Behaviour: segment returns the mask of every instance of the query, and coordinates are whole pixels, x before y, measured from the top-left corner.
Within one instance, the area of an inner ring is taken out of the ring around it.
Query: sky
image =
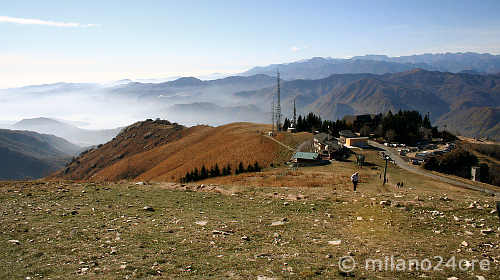
[[[238,73],[256,66],[288,62],[320,56],[342,58],[368,54],[382,54],[394,56],[428,53],[461,52],[467,51],[500,54],[500,1],[448,1],[442,0],[420,1],[304,1],[237,1],[190,1],[160,1],[68,0],[52,1],[48,0],[22,1],[0,0],[0,88],[59,82],[103,82],[129,78],[164,78],[174,76],[196,76],[217,73]]]

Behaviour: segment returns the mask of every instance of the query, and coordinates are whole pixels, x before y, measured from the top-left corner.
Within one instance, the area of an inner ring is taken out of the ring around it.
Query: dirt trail
[[[282,146],[293,152],[295,152],[295,150],[289,146],[281,142],[270,136],[266,135],[263,135],[266,137],[277,143]]]

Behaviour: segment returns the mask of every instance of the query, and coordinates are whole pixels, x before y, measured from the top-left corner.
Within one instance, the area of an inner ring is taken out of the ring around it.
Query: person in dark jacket
[[[351,175],[351,180],[353,184],[353,191],[356,191],[357,186],[359,179],[359,174],[360,173],[356,172],[355,173]]]

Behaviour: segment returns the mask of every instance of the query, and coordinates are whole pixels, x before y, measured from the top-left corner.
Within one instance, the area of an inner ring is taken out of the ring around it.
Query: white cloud
[[[43,25],[47,26],[64,27],[95,27],[100,26],[97,24],[86,24],[70,22],[65,22],[49,21],[37,19],[17,18],[16,17],[0,16],[0,22],[11,23],[27,25]]]
[[[299,47],[297,46],[293,46],[289,48],[291,49],[290,50],[293,52],[296,52],[301,51],[308,48],[308,46]]]

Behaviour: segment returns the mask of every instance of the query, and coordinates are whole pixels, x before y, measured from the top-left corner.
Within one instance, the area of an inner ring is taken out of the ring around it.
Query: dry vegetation
[[[290,171],[283,168],[265,171],[266,176],[281,176],[277,185],[290,187],[251,187],[267,181],[261,174],[246,174],[230,177],[234,182],[229,186],[202,184],[184,186],[176,183],[161,183],[153,185],[55,182],[0,182],[0,211],[2,218],[0,229],[0,279],[56,279],[60,278],[101,279],[222,279],[303,279],[342,279],[348,276],[357,279],[445,279],[452,277],[470,280],[482,275],[487,279],[496,279],[500,260],[499,221],[494,211],[494,198],[411,175],[395,168],[390,169],[391,184],[384,187],[375,181],[379,169],[365,168],[361,170],[362,181],[358,193],[351,192],[346,176],[356,170],[353,162]],[[464,272],[444,267],[442,271],[368,271],[359,267],[347,275],[338,269],[339,257],[350,255],[360,264],[367,259],[388,257],[422,259],[440,256],[446,259],[489,260],[492,265],[487,272],[477,267]],[[407,187],[396,190],[391,183],[397,180],[405,180]]]
[[[68,173],[61,172],[54,177],[77,180],[90,179],[95,181],[129,179],[151,181],[177,181],[188,172],[196,168],[200,169],[204,165],[209,168],[217,163],[221,168],[229,163],[234,170],[241,161],[245,166],[258,162],[260,166],[266,167],[271,165],[278,166],[290,159],[292,153],[263,135],[270,129],[270,125],[263,125],[248,123],[237,123],[216,127],[200,126],[185,128],[155,125],[154,122],[143,122],[135,125],[120,135],[114,140],[100,148],[83,155],[70,165],[70,169]],[[282,138],[286,144],[294,146],[302,142],[304,138],[311,137],[309,133],[300,133],[296,135],[278,135],[278,139]],[[143,136],[151,134],[147,139]]]
[[[355,150],[366,156],[367,165],[361,168],[356,166],[353,154],[346,162],[334,162],[330,165],[292,169],[287,167],[267,168],[262,172],[212,178],[189,185],[162,182],[143,185],[125,181],[118,183],[53,181],[27,182],[0,182],[0,212],[2,219],[0,226],[0,279],[65,279],[70,278],[93,279],[222,279],[342,279],[349,277],[356,279],[446,279],[452,277],[459,279],[498,279],[500,259],[500,224],[495,208],[495,197],[459,188],[402,170],[390,164],[388,171],[389,184],[381,185],[383,162],[374,150]],[[260,134],[269,127],[240,123],[216,128],[198,127],[176,140],[131,157],[128,165],[137,168],[149,161],[154,162],[154,167],[143,172],[137,178],[143,180],[155,179],[167,181],[197,165],[233,160],[236,153],[248,162],[261,158],[269,158],[268,165],[287,152],[274,142]],[[469,267],[464,271],[447,267],[430,271],[368,271],[358,266],[351,274],[339,271],[338,260],[347,254],[360,263],[367,259],[391,257],[422,260],[429,257],[436,266],[435,256],[442,256],[445,261],[453,257],[457,260],[488,260],[491,265],[488,271]],[[282,133],[277,138],[293,147],[311,135],[300,134],[301,140]],[[360,173],[361,182],[356,193],[352,192],[349,177],[357,169]],[[96,174],[121,174],[122,160]],[[404,188],[395,188],[396,182],[404,182]],[[219,141],[225,141],[225,149],[220,148]]]

